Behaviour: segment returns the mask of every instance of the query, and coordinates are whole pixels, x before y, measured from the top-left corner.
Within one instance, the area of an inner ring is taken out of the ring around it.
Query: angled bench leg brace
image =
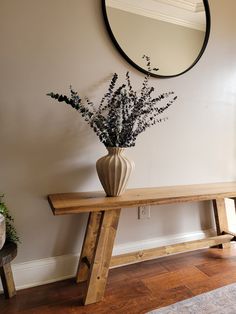
[[[221,198],[213,200],[213,203],[215,218],[217,233],[217,235],[220,235],[225,232],[226,234],[228,231],[228,221],[225,203],[225,199],[224,198]],[[224,248],[228,248],[232,245],[229,243],[231,242],[220,245],[219,247]]]
[[[77,274],[77,282],[86,281],[87,285],[85,295],[83,302],[85,305],[100,301],[103,297],[106,285],[113,247],[120,215],[120,209],[113,210],[109,210],[97,212],[90,212],[80,259]]]

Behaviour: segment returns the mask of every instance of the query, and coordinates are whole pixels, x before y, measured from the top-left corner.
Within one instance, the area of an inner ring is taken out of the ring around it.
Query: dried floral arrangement
[[[148,72],[145,77],[140,91],[135,91],[132,86],[130,78],[129,72],[126,73],[126,83],[116,87],[118,78],[118,74],[114,73],[107,91],[101,100],[100,104],[96,107],[93,102],[86,98],[84,104],[76,91],[70,87],[70,97],[51,92],[46,94],[60,102],[64,102],[78,111],[94,131],[102,143],[107,147],[130,147],[134,146],[138,135],[145,131],[149,127],[168,119],[166,118],[159,118],[161,114],[170,107],[177,98],[177,96],[173,96],[174,92],[166,92],[154,97],[152,95],[155,89],[149,85],[150,72],[159,69],[151,68],[150,59],[147,55],[142,56],[146,61]],[[172,98],[164,105],[159,105],[165,98]]]
[[[20,242],[17,232],[13,224],[14,222],[14,220],[11,215],[8,208],[7,207],[3,200],[4,195],[0,195],[0,214],[1,214],[5,217],[6,223],[6,241],[13,242],[15,243]]]

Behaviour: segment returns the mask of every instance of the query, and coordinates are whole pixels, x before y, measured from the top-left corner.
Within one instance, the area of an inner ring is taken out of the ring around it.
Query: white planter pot
[[[6,238],[6,227],[5,218],[1,213],[0,215],[0,249],[2,248],[5,242]]]

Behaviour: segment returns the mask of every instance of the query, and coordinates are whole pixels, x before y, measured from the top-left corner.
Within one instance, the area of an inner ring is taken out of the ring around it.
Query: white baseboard
[[[47,258],[25,262],[24,263],[12,264],[12,268],[16,289],[18,290],[36,286],[54,282],[73,277],[75,276],[79,256],[75,254],[66,255]],[[200,239],[215,234],[214,230],[210,229],[209,230],[165,236],[165,237],[154,238],[146,240],[119,244],[114,247],[113,255],[118,255],[150,248],[172,244]],[[0,282],[0,291],[2,291],[2,287]]]

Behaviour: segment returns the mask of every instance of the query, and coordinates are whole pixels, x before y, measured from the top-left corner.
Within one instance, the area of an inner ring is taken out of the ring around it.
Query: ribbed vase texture
[[[108,197],[109,196],[118,196],[122,194],[125,190],[127,183],[131,173],[134,168],[134,162],[128,159],[124,154],[124,148],[112,147],[107,147],[108,153],[107,155],[99,159],[96,164],[97,173],[101,183]]]
[[[6,236],[6,229],[5,218],[1,213],[0,215],[0,249],[2,248],[5,242]]]

